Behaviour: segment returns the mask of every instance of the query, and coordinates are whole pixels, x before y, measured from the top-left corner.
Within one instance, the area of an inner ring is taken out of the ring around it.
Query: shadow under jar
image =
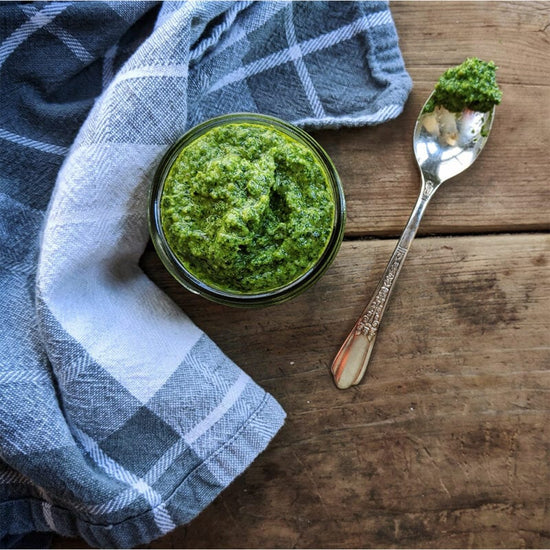
[[[191,129],[168,150],[160,162],[151,187],[149,206],[149,229],[154,246],[162,262],[175,279],[187,289],[215,302],[233,306],[258,307],[276,304],[297,296],[319,279],[335,258],[343,239],[345,220],[345,199],[340,179],[330,158],[310,135],[296,126],[271,116],[248,113],[234,113],[210,119]]]

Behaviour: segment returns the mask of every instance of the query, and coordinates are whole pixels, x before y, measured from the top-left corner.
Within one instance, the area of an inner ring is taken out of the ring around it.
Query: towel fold
[[[140,270],[138,263],[148,241],[146,215],[148,190],[154,170],[167,147],[190,127],[210,117],[234,111],[252,111],[273,115],[310,129],[381,123],[399,115],[412,85],[405,69],[387,2],[214,2],[96,2],[4,3],[0,8],[0,391],[0,539],[13,540],[31,531],[83,537],[90,545],[100,547],[132,547],[150,541],[191,520],[261,453],[283,424],[285,415],[279,404],[236,365]]]

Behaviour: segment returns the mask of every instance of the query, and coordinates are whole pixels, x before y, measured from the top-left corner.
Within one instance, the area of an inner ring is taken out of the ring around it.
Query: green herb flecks
[[[424,112],[432,112],[436,106],[441,106],[452,112],[461,112],[465,107],[474,111],[485,112],[489,111],[502,100],[502,93],[496,81],[496,66],[493,61],[486,62],[474,57],[466,59],[461,65],[447,69],[439,79],[435,86],[434,92],[431,98],[424,108]]]

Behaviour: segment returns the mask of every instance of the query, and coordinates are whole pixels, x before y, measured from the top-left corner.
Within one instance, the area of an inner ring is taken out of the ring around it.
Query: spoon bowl
[[[336,386],[342,390],[359,383],[365,374],[374,345],[380,323],[393,288],[415,235],[428,202],[442,183],[464,171],[473,164],[486,144],[493,122],[495,107],[487,112],[474,111],[467,108],[458,113],[451,112],[439,105],[432,111],[427,111],[426,106],[430,101],[431,95],[421,110],[415,125],[413,136],[413,149],[421,176],[421,188],[419,196],[407,223],[374,294],[367,306],[363,311],[335,357],[331,369]]]
[[[459,113],[453,113],[442,107],[438,106],[432,112],[426,112],[424,106],[416,122],[413,135],[413,150],[421,173],[425,179],[431,181],[433,185],[438,185],[467,169],[477,158],[486,144],[492,126],[495,110],[495,106],[490,112],[479,112],[465,108]],[[430,102],[430,97],[426,103]]]

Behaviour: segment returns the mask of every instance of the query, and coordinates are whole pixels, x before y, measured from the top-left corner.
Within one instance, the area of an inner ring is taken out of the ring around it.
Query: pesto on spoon
[[[433,112],[437,106],[445,107],[450,112],[459,113],[465,108],[480,112],[488,112],[496,105],[500,103],[502,98],[502,93],[496,81],[496,66],[493,61],[486,62],[476,58],[468,58],[458,66],[450,68],[443,73],[436,84],[432,95],[425,105],[422,112]]]
[[[415,235],[428,202],[443,182],[457,175],[473,164],[486,143],[492,124],[496,105],[501,102],[502,94],[495,80],[496,66],[491,62],[487,63],[475,58],[469,58],[462,64],[447,71],[441,76],[434,90],[421,110],[414,129],[413,148],[421,176],[421,191],[409,219],[375,292],[371,300],[362,313],[334,359],[331,369],[337,388],[344,389],[359,383],[365,374],[381,320],[393,288]]]

